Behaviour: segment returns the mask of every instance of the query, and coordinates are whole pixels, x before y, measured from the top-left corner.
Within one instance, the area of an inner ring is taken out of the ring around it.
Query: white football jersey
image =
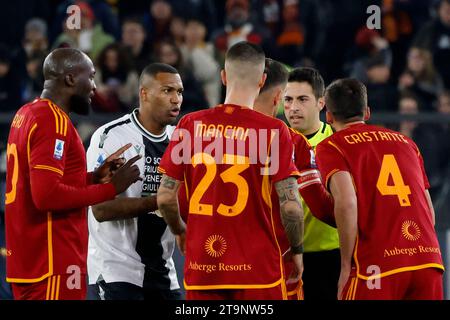
[[[95,284],[100,278],[108,282],[126,282],[141,286],[166,290],[179,288],[176,272],[172,256],[175,245],[175,238],[162,218],[158,211],[140,215],[139,217],[124,220],[110,221],[99,223],[93,215],[90,207],[88,214],[89,238],[88,257],[87,261],[89,284]],[[110,122],[97,129],[93,135],[87,153],[88,171],[93,171],[111,154],[129,142],[133,145],[123,154],[126,160],[139,154],[143,157],[136,162],[141,172],[142,181],[138,181],[129,187],[120,197],[141,197],[156,193],[160,183],[161,175],[158,171],[159,162],[169,142],[170,137],[175,127],[167,126],[165,132],[158,136],[151,134],[139,123],[137,116],[139,110],[135,109],[132,113]]]

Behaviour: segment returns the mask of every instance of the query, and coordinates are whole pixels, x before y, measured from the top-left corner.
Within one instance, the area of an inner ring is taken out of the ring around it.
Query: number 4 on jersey
[[[377,182],[377,188],[383,196],[392,195],[397,195],[401,207],[411,206],[409,196],[411,194],[410,187],[404,183],[399,167],[395,158],[393,154],[385,154],[383,158],[379,176]],[[391,175],[393,184],[389,185],[388,183]]]

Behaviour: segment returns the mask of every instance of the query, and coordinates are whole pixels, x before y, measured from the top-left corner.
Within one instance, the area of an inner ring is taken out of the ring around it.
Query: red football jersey
[[[288,129],[284,123],[247,108],[234,105],[221,105],[214,108],[188,114],[181,120],[160,163],[160,171],[180,181],[184,181],[187,194],[189,215],[187,225],[185,268],[185,287],[192,290],[207,289],[270,288],[280,284],[283,279],[282,255],[275,230],[273,205],[271,197],[273,183],[298,174],[292,159],[293,149]]]
[[[425,192],[429,185],[419,150],[412,140],[397,132],[376,126],[361,124],[356,124],[334,134],[320,143],[316,149],[318,165],[327,187],[332,175],[339,171],[348,171],[352,176],[357,196],[358,214],[358,235],[353,257],[358,277],[365,279],[378,273],[381,277],[400,272],[432,267],[443,269],[441,254]]]
[[[115,190],[113,184],[95,185],[88,185],[85,152],[79,135],[65,112],[49,100],[37,99],[18,110],[12,122],[7,146],[7,175],[5,217],[6,225],[7,268],[7,282],[28,283],[41,281],[54,274],[72,273],[78,269],[82,273],[86,273],[87,244],[88,240],[86,206],[114,198]]]

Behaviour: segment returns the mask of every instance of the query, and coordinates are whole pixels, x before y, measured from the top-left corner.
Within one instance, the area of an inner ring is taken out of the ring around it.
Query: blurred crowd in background
[[[165,62],[175,67],[180,71],[185,87],[182,114],[216,105],[223,99],[223,90],[219,75],[227,48],[243,39],[262,45],[267,55],[291,67],[311,66],[320,70],[327,84],[336,78],[350,76],[361,80],[368,86],[369,104],[374,112],[386,111],[413,114],[421,112],[450,113],[450,0],[176,0],[144,0],[140,1],[110,0],[75,1],[37,0],[16,0],[2,3],[0,14],[0,113],[16,111],[21,105],[39,95],[43,87],[42,61],[51,49],[62,47],[76,47],[87,53],[95,63],[97,91],[93,103],[93,110],[98,113],[126,113],[136,107],[138,100],[138,79],[141,71],[149,62]],[[433,188],[440,185],[441,172],[449,161],[448,126],[421,125],[415,121],[404,121],[394,128],[415,139],[422,150]],[[81,13],[81,28],[72,30],[66,27],[67,9],[72,3],[79,6]],[[381,10],[381,28],[377,30],[368,29],[366,23],[369,16],[366,9],[371,5],[377,5]],[[3,122],[0,131],[0,148],[4,150],[9,126]],[[79,123],[81,137],[86,141],[93,128]]]

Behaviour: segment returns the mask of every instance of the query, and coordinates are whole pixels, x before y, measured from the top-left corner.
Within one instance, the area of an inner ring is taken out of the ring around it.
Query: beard
[[[70,109],[75,113],[81,115],[87,115],[89,114],[90,106],[89,98],[86,98],[80,95],[76,95],[71,96],[70,101]]]

